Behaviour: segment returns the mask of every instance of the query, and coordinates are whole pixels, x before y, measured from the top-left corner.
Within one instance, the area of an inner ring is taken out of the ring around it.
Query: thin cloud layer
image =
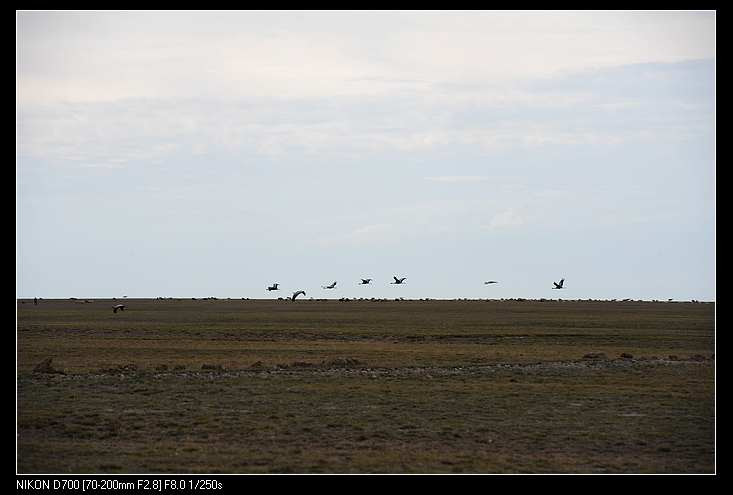
[[[474,182],[481,182],[489,180],[489,177],[485,176],[435,176],[431,177],[425,177],[425,180],[439,182],[455,183]]]
[[[460,87],[431,101],[417,94],[376,97],[367,99],[342,97],[281,101],[269,99],[235,99],[228,102],[203,99],[172,100],[140,99],[99,102],[21,104],[19,114],[21,153],[29,157],[89,167],[108,167],[123,164],[157,163],[180,154],[199,156],[220,153],[280,157],[296,154],[307,156],[328,155],[334,157],[355,156],[380,152],[408,153],[433,151],[455,147],[475,147],[487,151],[554,145],[612,145],[657,141],[661,139],[693,139],[709,131],[714,100],[712,83],[713,61],[672,64],[637,65],[559,79],[551,85],[540,81],[528,81],[506,93],[506,99],[469,101],[477,89],[471,88],[466,95]],[[501,93],[502,85],[490,87],[493,93]],[[430,177],[458,177],[454,173]]]
[[[411,286],[402,288],[406,297],[449,297],[455,275],[464,280],[485,270],[503,278],[497,296],[547,297],[530,280],[583,270],[587,281],[583,297],[615,297],[632,278],[649,297],[685,297],[714,298],[715,72],[715,12],[466,12],[19,12],[17,18],[18,291],[23,295],[164,295],[181,286],[204,295],[260,297],[263,284],[285,274],[293,280],[352,279],[363,273],[406,272]],[[102,271],[116,277],[97,280]],[[522,293],[500,293],[513,287]]]
[[[18,16],[19,99],[25,103],[64,101],[111,101],[127,98],[307,98],[396,94],[404,91],[429,93],[431,84],[479,84],[543,77],[586,70],[649,62],[675,62],[697,59],[709,59],[715,57],[715,13],[632,12],[620,13],[564,12],[378,13],[288,13],[208,12],[198,13],[136,12],[119,13],[21,12]]]

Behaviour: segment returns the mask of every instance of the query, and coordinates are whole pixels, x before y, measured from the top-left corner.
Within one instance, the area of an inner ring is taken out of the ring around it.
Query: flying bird
[[[125,305],[119,304],[120,305],[115,305],[113,308],[113,312],[116,313],[117,313],[118,310],[123,311],[125,307]]]
[[[360,279],[362,280],[361,285],[370,284],[370,283],[372,279]]]
[[[499,282],[497,281],[492,280],[484,282],[484,284],[495,284]]]
[[[565,278],[561,279],[559,283],[555,282],[553,282],[554,286],[553,289],[562,289],[563,287],[564,279]]]
[[[267,287],[266,291],[267,290],[270,291],[275,290],[279,290],[278,287],[279,284],[277,283],[275,283],[271,286]]]
[[[393,276],[395,282],[391,283],[392,284],[403,284],[404,280],[406,280],[406,277],[400,278],[395,277],[397,276]]]
[[[331,285],[326,286],[322,286],[322,288],[327,289],[331,289],[335,288],[335,287],[337,283],[335,280]]]
[[[293,301],[295,301],[298,295],[303,294],[305,297],[306,293],[306,292],[302,290],[300,290],[295,292],[294,292],[291,299]]]

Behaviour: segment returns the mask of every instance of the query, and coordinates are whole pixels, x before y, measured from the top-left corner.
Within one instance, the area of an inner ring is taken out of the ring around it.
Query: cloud
[[[394,225],[389,223],[378,223],[359,227],[345,233],[340,233],[328,234],[310,241],[319,246],[324,247],[340,246],[344,245],[353,246],[362,246],[379,245],[398,241],[399,236],[394,235],[399,232]]]
[[[486,230],[494,230],[518,227],[524,225],[526,222],[526,218],[515,209],[511,208],[500,212],[498,214],[494,215],[488,225],[481,226]]]
[[[21,102],[113,101],[125,98],[321,98],[412,93],[431,97],[434,84],[485,84],[554,76],[583,70],[650,62],[672,62],[715,57],[715,12],[604,13],[580,12],[488,12],[349,13],[147,12],[124,12],[116,13],[22,12],[18,14],[19,98]]]
[[[710,104],[699,101],[698,92],[713,90],[688,83],[713,72],[715,13],[521,13],[515,12],[437,13],[258,13],[22,12],[18,14],[17,94],[20,155],[74,166],[107,167],[160,162],[181,156],[203,157],[216,154],[277,158],[285,156],[366,156],[377,153],[418,154],[460,148],[490,152],[510,149],[652,141],[700,134],[710,127]],[[693,57],[709,59],[693,69],[684,63],[651,66],[625,65],[653,61],[679,62]],[[477,181],[437,176],[425,179],[447,183]]]
[[[419,94],[383,95],[366,98],[338,97],[283,100],[250,98],[225,101],[213,98],[178,99],[125,99],[112,102],[82,102],[20,103],[18,118],[21,156],[80,166],[117,167],[123,164],[159,163],[179,156],[202,157],[213,154],[249,157],[305,156],[310,157],[356,157],[379,153],[430,153],[441,150],[474,149],[488,152],[551,146],[614,145],[633,142],[651,143],[663,140],[692,139],[712,130],[712,93],[703,85],[683,85],[649,97],[651,87],[638,94],[608,92],[618,74],[629,88],[642,74],[657,71],[665,76],[663,82],[680,78],[687,80],[714,70],[711,64],[682,64],[673,71],[667,67],[634,67],[604,72],[601,79],[582,74],[576,79],[568,77],[552,85],[527,85],[509,90],[504,98],[471,100],[471,95],[482,93],[477,88],[441,90],[439,98],[425,99]],[[428,175],[424,180],[438,182],[479,182],[483,176],[479,174]],[[490,89],[500,95],[502,86],[495,86]]]
[[[206,252],[221,264],[236,264],[244,253],[255,253],[262,271],[293,259],[293,249],[307,261],[318,255],[337,264],[356,252],[365,260],[382,253],[410,259],[421,249],[429,271],[437,244],[447,246],[453,259],[470,267],[480,263],[487,249],[500,248],[509,256],[562,234],[576,250],[606,234],[613,244],[634,228],[648,234],[648,245],[673,245],[706,260],[710,250],[686,247],[702,230],[706,244],[714,240],[715,128],[715,12],[304,12],[160,12],[21,12],[17,14],[17,202],[23,224],[18,235],[27,251],[24,264],[61,282],[55,290],[66,291],[58,263],[39,265],[36,260],[61,236],[68,250],[93,256],[97,247],[136,246],[141,252],[183,245],[181,259]],[[78,271],[78,279],[94,284],[95,273]],[[155,273],[162,268],[151,260],[139,269]],[[189,285],[213,283],[209,272]],[[291,262],[294,269],[317,262]],[[172,264],[170,281],[180,275]]]
[[[423,179],[430,181],[438,182],[457,183],[463,183],[467,182],[471,183],[478,182],[488,181],[490,177],[482,176],[432,176],[430,177],[426,177]]]

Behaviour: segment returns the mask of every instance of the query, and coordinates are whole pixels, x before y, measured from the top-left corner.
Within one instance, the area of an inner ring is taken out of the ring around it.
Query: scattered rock
[[[203,364],[201,367],[202,370],[223,371],[224,371],[224,367],[221,365],[207,364]]]
[[[678,356],[674,355],[669,355],[668,358],[671,361],[677,361],[679,360]]]
[[[583,358],[586,359],[607,359],[607,357],[605,353],[599,352],[595,352],[593,353],[589,353],[584,355]]]
[[[126,365],[119,365],[115,367],[111,368],[105,368],[98,370],[102,373],[135,373],[138,369],[137,365],[131,363]]]
[[[313,363],[296,361],[291,363],[289,366],[291,368],[296,368],[311,367],[315,365]]]
[[[633,355],[632,355],[628,353],[621,353],[620,356],[621,358],[626,359],[633,359]]]
[[[355,366],[365,364],[360,361],[354,358],[338,358],[328,361],[323,361],[323,364],[330,367],[342,367]]]
[[[157,371],[166,371],[168,370],[168,366],[165,364],[163,364],[158,366],[154,369]]]
[[[55,369],[52,365],[53,358],[49,357],[37,365],[36,366],[33,371],[39,373],[60,374],[64,374],[66,373],[62,370]]]
[[[261,368],[263,367],[263,363],[260,361],[258,361],[254,363],[249,367],[252,368]]]

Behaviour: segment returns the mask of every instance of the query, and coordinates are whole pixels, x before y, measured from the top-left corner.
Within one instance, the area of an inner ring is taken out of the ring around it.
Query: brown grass
[[[113,315],[110,300],[85,304],[56,300],[18,306],[18,472],[23,473],[246,473],[265,472],[448,473],[599,472],[710,473],[714,471],[714,310],[713,304],[507,301],[298,302],[226,300],[207,301],[127,300],[127,311]],[[66,374],[34,373],[33,368],[47,357]],[[582,359],[589,352],[604,352],[609,359]],[[205,364],[224,369],[201,370]],[[634,359],[619,359],[621,352]]]

